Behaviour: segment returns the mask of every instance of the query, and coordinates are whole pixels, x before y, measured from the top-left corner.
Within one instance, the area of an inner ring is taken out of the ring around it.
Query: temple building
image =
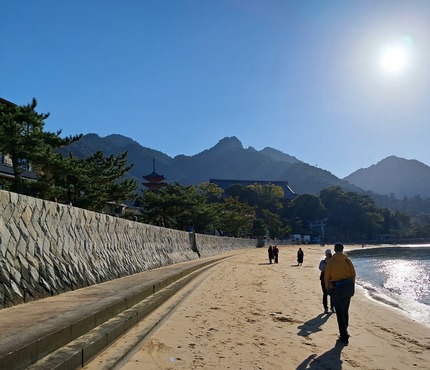
[[[143,177],[147,182],[142,183],[143,185],[151,190],[157,190],[166,185],[166,183],[162,180],[165,180],[165,177],[156,173],[155,166],[155,158],[153,158],[153,172],[147,176],[143,176]]]

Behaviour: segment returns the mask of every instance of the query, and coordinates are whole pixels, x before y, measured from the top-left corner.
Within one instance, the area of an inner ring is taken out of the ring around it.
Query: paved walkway
[[[202,267],[227,257],[233,253],[224,255],[191,261],[172,265],[148,271],[44,299],[0,310],[0,369],[21,369],[26,368],[58,348],[63,346],[135,305],[148,297],[155,296],[155,293]],[[154,309],[164,298],[158,297],[151,305]],[[88,356],[94,355],[92,348]],[[131,321],[137,321],[142,318],[136,318]],[[123,331],[127,329],[122,325]],[[130,322],[130,327],[135,323]]]

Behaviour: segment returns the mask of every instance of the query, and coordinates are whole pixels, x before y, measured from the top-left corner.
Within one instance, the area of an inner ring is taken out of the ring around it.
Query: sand
[[[430,369],[430,328],[409,318],[401,311],[381,304],[369,298],[360,287],[356,287],[356,293],[351,302],[349,331],[351,336],[349,345],[345,346],[337,342],[338,330],[335,314],[324,314],[323,310],[318,265],[326,247],[314,246],[301,246],[305,253],[303,266],[297,266],[296,260],[297,246],[280,246],[279,264],[268,265],[266,248],[243,251],[202,275],[200,282],[187,297],[128,361],[122,368],[127,370],[144,369],[326,369]]]

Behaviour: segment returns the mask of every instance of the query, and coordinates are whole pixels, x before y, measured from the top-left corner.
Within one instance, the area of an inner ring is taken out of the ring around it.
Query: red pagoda
[[[143,177],[147,182],[142,183],[143,185],[151,190],[157,190],[166,185],[166,183],[162,181],[165,179],[163,175],[160,175],[156,173],[155,168],[155,158],[153,158],[153,172],[147,176],[143,176]]]

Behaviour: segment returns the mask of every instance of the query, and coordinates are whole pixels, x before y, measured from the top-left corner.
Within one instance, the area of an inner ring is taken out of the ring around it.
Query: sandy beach
[[[368,298],[363,290],[358,285],[351,303],[349,332],[351,336],[349,346],[344,346],[337,342],[338,332],[335,314],[324,314],[323,310],[318,265],[326,247],[314,246],[301,246],[305,253],[303,266],[297,266],[296,260],[297,246],[280,246],[279,264],[268,264],[266,248],[242,251],[203,274],[199,283],[181,303],[177,305],[170,316],[152,334],[123,366],[125,370],[144,369],[365,369],[430,369],[430,328],[411,319],[397,309],[390,308]]]

